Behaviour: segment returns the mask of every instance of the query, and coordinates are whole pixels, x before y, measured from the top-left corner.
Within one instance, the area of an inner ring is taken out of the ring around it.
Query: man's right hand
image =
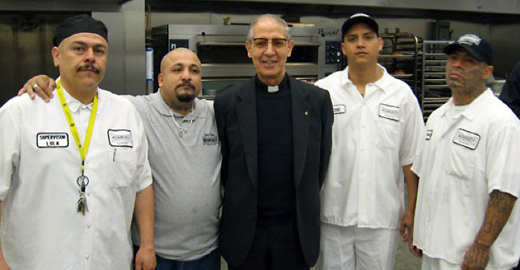
[[[55,80],[45,75],[37,75],[26,82],[23,87],[19,90],[18,95],[19,96],[25,93],[29,95],[31,99],[35,99],[35,93],[48,103],[53,96],[52,92],[56,87]]]
[[[421,249],[413,245],[413,243],[409,243],[409,251],[416,257],[422,257],[423,254]]]

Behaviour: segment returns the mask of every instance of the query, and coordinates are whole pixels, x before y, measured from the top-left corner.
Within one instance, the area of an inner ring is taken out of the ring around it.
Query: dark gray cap
[[[465,50],[474,58],[480,61],[485,61],[488,65],[492,65],[493,59],[493,54],[492,50],[491,45],[487,40],[475,34],[466,34],[461,36],[457,41],[447,46],[442,51],[448,55],[449,55],[461,48]]]

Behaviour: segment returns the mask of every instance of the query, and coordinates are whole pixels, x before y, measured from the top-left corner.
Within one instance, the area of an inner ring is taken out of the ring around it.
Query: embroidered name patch
[[[398,107],[384,104],[380,104],[379,107],[379,117],[380,117],[388,119],[395,121],[399,121],[400,119],[400,108]]]
[[[333,113],[336,114],[342,114],[346,112],[346,106],[342,104],[340,105],[334,105],[333,108]]]
[[[477,134],[463,129],[458,129],[453,139],[453,143],[460,145],[469,149],[474,150],[476,149],[480,140],[480,135]]]
[[[430,130],[426,131],[426,140],[428,141],[432,138],[433,130],[434,129],[428,129]]]
[[[130,130],[114,130],[110,129],[107,131],[109,142],[109,144],[114,147],[133,147],[132,135]]]
[[[38,133],[36,139],[38,149],[39,148],[61,148],[68,147],[69,144],[68,135],[67,133]]]
[[[203,134],[203,145],[216,145],[218,142],[218,138],[216,134],[212,133],[207,133],[209,134]]]

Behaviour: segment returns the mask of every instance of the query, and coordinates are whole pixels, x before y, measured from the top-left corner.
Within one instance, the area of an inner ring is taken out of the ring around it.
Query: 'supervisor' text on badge
[[[68,147],[69,144],[68,135],[67,133],[38,133],[37,136],[36,140],[38,149],[39,148],[61,148]]]

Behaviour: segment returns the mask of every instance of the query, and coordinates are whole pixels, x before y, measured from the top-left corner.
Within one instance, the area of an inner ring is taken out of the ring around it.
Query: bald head
[[[164,73],[166,67],[170,66],[172,62],[179,58],[184,58],[191,59],[196,63],[198,63],[199,68],[201,65],[200,59],[198,57],[194,52],[186,48],[176,48],[168,53],[162,58],[160,68],[161,73]]]
[[[184,114],[191,111],[193,101],[199,94],[202,88],[201,71],[201,62],[195,53],[188,49],[184,48],[177,48],[164,56],[161,62],[161,72],[158,77],[158,81],[160,88],[161,95],[166,102],[173,110]]]

